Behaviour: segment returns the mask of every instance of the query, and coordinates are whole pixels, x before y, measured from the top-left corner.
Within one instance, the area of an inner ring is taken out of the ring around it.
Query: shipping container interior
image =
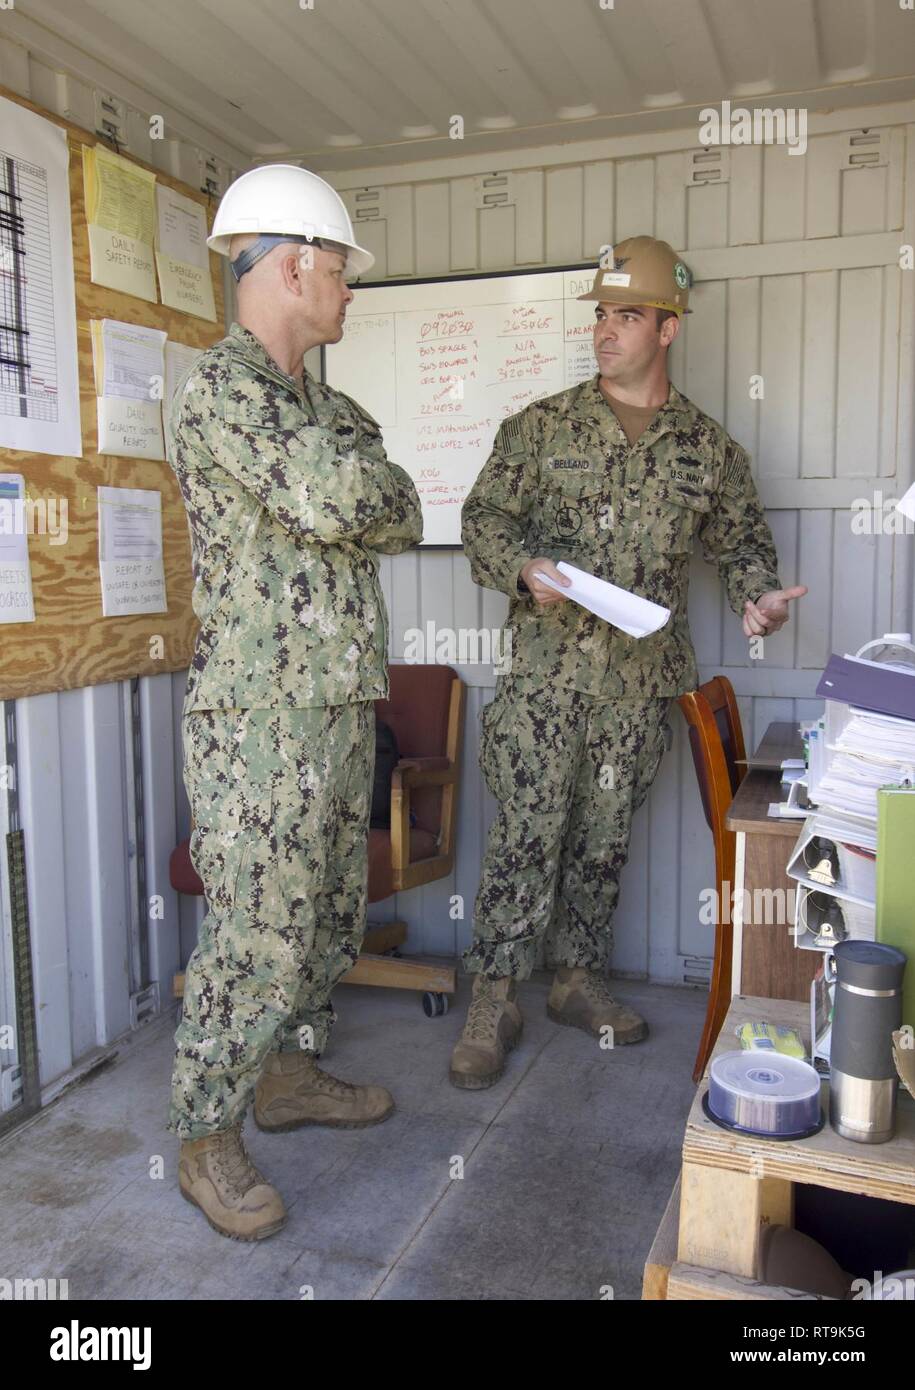
[[[746,449],[778,554],[781,584],[808,587],[760,659],[698,546],[690,562],[689,621],[700,683],[724,675],[733,687],[748,752],[775,721],[815,720],[824,709],[816,688],[831,654],[854,654],[875,636],[915,631],[915,539],[892,505],[915,482],[915,13],[897,0],[616,0],[85,0],[18,0],[0,8],[0,96],[65,127],[73,143],[89,139],[198,197],[210,220],[234,179],[263,164],[301,165],[337,190],[374,265],[362,280],[389,290],[555,270],[592,276],[607,248],[638,235],[667,241],[692,271],[692,304],[670,353],[670,381]],[[172,887],[170,857],[192,831],[181,728],[189,668],[108,644],[96,573],[91,635],[31,688],[4,662],[0,973],[0,1279],[64,1280],[71,1300],[642,1300],[648,1257],[677,1183],[715,952],[715,920],[702,906],[717,869],[683,713],[671,709],[672,744],[635,819],[614,922],[610,970],[615,997],[650,1021],[645,1041],[611,1050],[546,1016],[551,982],[543,957],[519,989],[526,1028],[498,1086],[473,1091],[448,1085],[448,1058],[463,1029],[473,983],[462,967],[496,801],[480,770],[480,716],[494,697],[498,670],[476,641],[504,630],[508,596],[473,582],[469,558],[456,541],[378,557],[390,665],[408,665],[412,642],[459,673],[466,696],[450,871],[369,905],[369,926],[407,924],[397,959],[457,971],[456,993],[351,985],[335,990],[338,1019],[325,1059],[335,1076],[388,1087],[397,1107],[384,1125],[269,1134],[246,1122],[249,1154],[286,1202],[286,1226],[263,1242],[227,1241],[180,1197],[177,1136],[166,1129],[181,977],[196,945],[206,900]],[[865,1201],[866,1185],[831,1194],[801,1177],[794,1223],[823,1242],[853,1215],[815,1211],[811,1193]],[[193,341],[205,347],[234,321],[237,292],[225,257],[209,257],[223,319]],[[897,1250],[876,1245],[872,1257],[911,1263],[913,1186],[895,1191]],[[77,334],[88,362],[88,317],[130,317],[130,294],[105,300],[77,299]],[[741,139],[734,113],[759,107],[791,116]],[[852,1278],[871,1270],[870,1245],[831,1250]],[[305,366],[333,384],[334,352],[312,349]],[[366,393],[378,396],[388,365],[365,359]],[[82,414],[84,453],[94,449],[95,399]],[[62,459],[70,478],[94,483],[85,458]],[[2,472],[21,474],[23,453],[1,448]],[[29,646],[25,623],[2,638]],[[66,546],[55,583],[68,591]],[[759,1296],[693,1291],[682,1298]]]

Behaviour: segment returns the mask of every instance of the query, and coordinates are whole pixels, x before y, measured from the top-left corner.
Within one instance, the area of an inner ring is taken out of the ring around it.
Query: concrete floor
[[[457,1091],[446,1079],[449,1050],[461,1029],[470,988],[465,978],[447,1016],[429,1021],[416,995],[358,986],[337,991],[339,1022],[323,1065],[348,1080],[381,1082],[393,1091],[398,1109],[386,1123],[363,1131],[306,1130],[268,1137],[247,1120],[246,1137],[254,1161],[282,1193],[290,1215],[282,1233],[256,1245],[222,1239],[178,1193],[176,1174],[177,1142],[165,1129],[174,1022],[164,1018],[131,1038],[114,1063],[76,1087],[0,1145],[4,1199],[0,1211],[3,1277],[68,1278],[70,1299],[299,1299],[307,1286],[320,1299],[597,1299],[609,1284],[616,1299],[639,1299],[642,1267],[676,1177],[685,1120],[695,1090],[690,1076],[707,998],[702,991],[616,981],[615,993],[648,1018],[652,1035],[643,1043],[607,1052],[578,1030],[557,1027],[544,1014],[549,978],[543,975],[520,988],[526,1031],[499,1085],[482,1092]],[[463,1158],[464,1179],[450,1177],[454,1157]]]

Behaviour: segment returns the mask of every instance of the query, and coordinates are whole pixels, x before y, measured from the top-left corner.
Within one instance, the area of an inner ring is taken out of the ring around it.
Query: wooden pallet
[[[644,1267],[642,1301],[663,1301],[669,1297],[668,1290],[669,1278],[672,1266],[676,1263],[680,1212],[680,1177],[678,1176]]]
[[[898,1098],[896,1134],[887,1144],[867,1145],[843,1139],[826,1123],[820,1133],[803,1141],[769,1141],[731,1133],[707,1118],[701,1104],[708,1087],[706,1073],[695,1097],[686,1126],[681,1174],[645,1266],[643,1298],[694,1299],[811,1299],[818,1296],[757,1282],[760,1235],[765,1224],[793,1226],[794,1184],[806,1183],[915,1205],[915,1100],[903,1091]],[[738,1049],[735,1028],[751,1019],[794,1027],[809,1045],[808,1010],[798,1002],[735,996],[710,1061],[722,1053]],[[828,1083],[824,1081],[820,1101],[828,1118]]]
[[[675,1301],[838,1301],[826,1295],[814,1294],[784,1286],[768,1285],[753,1279],[681,1263],[676,1261],[669,1270],[666,1299]]]

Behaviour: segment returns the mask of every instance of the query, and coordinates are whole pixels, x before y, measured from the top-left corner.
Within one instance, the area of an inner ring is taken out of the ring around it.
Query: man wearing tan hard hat
[[[642,235],[619,243],[603,257],[590,292],[579,297],[595,302],[594,347],[598,374],[574,387],[533,403],[501,424],[493,451],[464,503],[462,539],[476,583],[508,593],[513,663],[482,715],[480,767],[499,808],[490,830],[475,907],[473,940],[464,960],[475,981],[467,1023],[452,1056],[450,1078],[456,1086],[477,1090],[498,1080],[523,1027],[515,982],[529,976],[541,953],[555,974],[547,1009],[550,1018],[620,1046],[646,1037],[647,1022],[612,998],[607,981],[620,876],[628,856],[632,816],[648,794],[667,744],[671,700],[699,684],[687,617],[688,563],[697,544],[715,565],[748,639],[776,632],[788,618],[789,603],[807,590],[780,587],[775,548],[743,448],[668,382],[667,354],[688,308],[692,277],[686,264],[667,243]],[[559,559],[670,609],[663,628],[639,640],[610,625],[537,578],[538,571],[567,588]]]

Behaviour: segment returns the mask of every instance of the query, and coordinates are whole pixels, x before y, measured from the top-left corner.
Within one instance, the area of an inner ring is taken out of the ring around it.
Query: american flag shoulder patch
[[[518,417],[510,417],[502,422],[501,430],[505,445],[510,452],[520,451],[524,447],[520,424]]]
[[[736,491],[742,490],[745,484],[748,468],[748,459],[744,451],[738,448],[730,451],[726,460],[723,478],[723,486]]]

